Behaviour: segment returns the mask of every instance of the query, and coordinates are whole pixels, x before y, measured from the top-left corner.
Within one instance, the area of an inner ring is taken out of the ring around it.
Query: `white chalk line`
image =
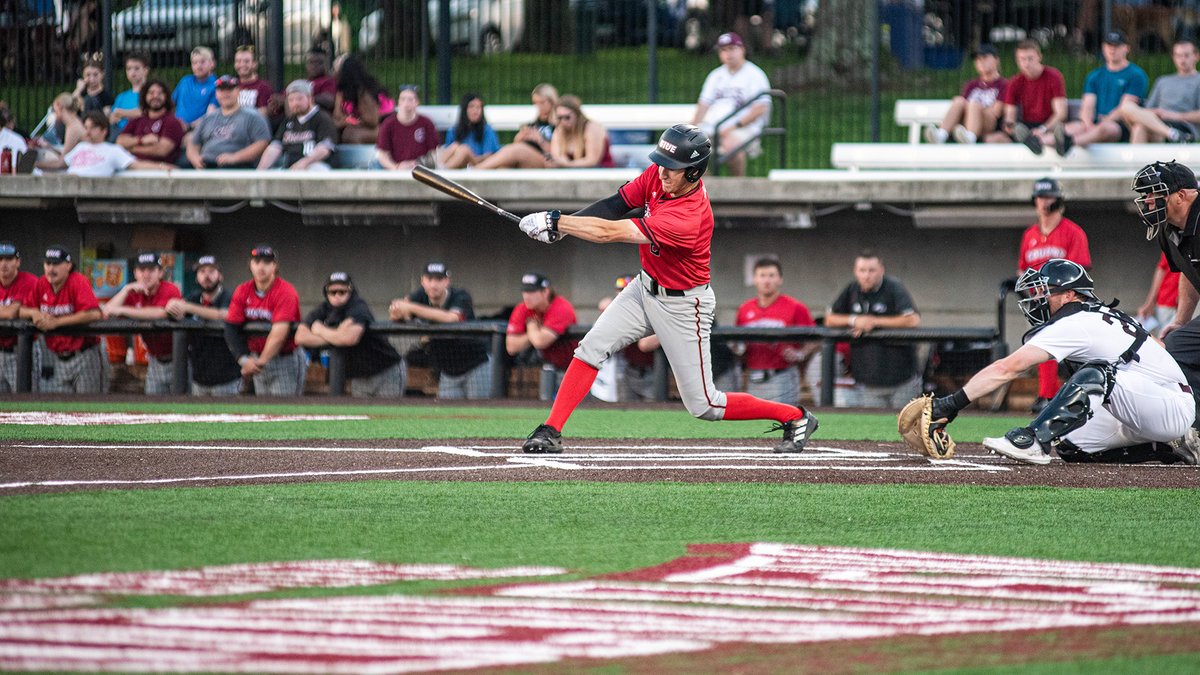
[[[485,454],[469,448],[454,446],[427,446],[419,448],[353,447],[322,446],[218,445],[178,444],[25,444],[17,443],[9,447],[28,449],[116,449],[120,450],[135,449],[198,450],[248,451],[296,451],[336,453],[359,452],[417,454],[440,453],[477,457]]]
[[[321,471],[204,476],[149,479],[135,479],[56,480],[20,482],[0,484],[0,489],[11,489],[27,487],[52,487],[102,485],[150,485],[195,482],[212,482],[246,480],[258,480],[274,478],[313,478],[364,475],[381,475],[411,473],[446,472],[458,472],[515,468],[521,468],[516,465],[482,465],[461,467],[437,467],[336,471]]]

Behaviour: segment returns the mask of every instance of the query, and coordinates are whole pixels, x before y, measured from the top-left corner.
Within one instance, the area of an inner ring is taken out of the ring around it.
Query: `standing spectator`
[[[457,169],[473,166],[500,149],[498,138],[493,128],[487,123],[484,111],[484,102],[477,94],[469,93],[463,97],[459,107],[459,115],[456,125],[448,131],[444,147],[439,150],[439,166],[449,169]]]
[[[192,74],[184,76],[176,86],[173,92],[176,114],[189,130],[195,127],[205,115],[217,108],[216,91],[215,61],[212,49],[201,46],[193,49],[190,56]]]
[[[978,77],[965,83],[960,95],[952,99],[951,104],[940,125],[929,125],[924,132],[927,143],[945,143],[952,136],[957,143],[972,144],[988,134],[999,130],[999,123],[1003,116],[1004,108],[1003,95],[1007,82],[999,70],[999,57],[996,48],[989,44],[983,44],[975,51],[973,61]]]
[[[565,337],[566,330],[576,323],[576,315],[572,304],[554,291],[548,278],[537,272],[523,274],[521,281],[522,303],[515,307],[510,317],[506,330],[506,351],[512,357],[530,348],[536,349],[544,364],[552,366],[555,374],[552,392],[542,391],[543,400],[549,400],[557,390],[566,369],[570,364],[579,340]]]
[[[886,275],[883,261],[877,253],[867,250],[858,254],[854,266],[855,281],[850,283],[835,300],[826,312],[825,325],[832,328],[850,327],[853,338],[858,338],[877,328],[916,328],[920,322],[920,317],[909,293],[899,280]],[[921,393],[922,381],[914,345],[873,340],[853,340],[850,345],[850,362],[855,381],[855,395],[857,406],[897,409]]]
[[[195,396],[234,396],[238,394],[242,380],[241,368],[229,350],[224,337],[189,331],[188,355],[192,376],[191,393]],[[216,258],[210,255],[200,257],[193,268],[198,288],[188,296],[187,300],[176,299],[168,302],[166,309],[173,318],[181,319],[190,314],[201,320],[225,322],[232,297],[231,291],[223,286],[223,276]]]
[[[270,245],[260,244],[251,251],[249,265],[252,277],[234,290],[225,321],[225,340],[241,369],[241,376],[252,378],[256,396],[298,396],[302,394],[303,371],[301,354],[295,350],[295,343],[291,337],[292,323],[300,321],[299,298],[296,290],[290,283],[278,276],[278,264],[275,251]],[[243,327],[246,322],[271,322],[271,329],[267,335],[248,335]]]
[[[1043,64],[1040,46],[1033,40],[1024,40],[1018,43],[1015,51],[1018,73],[1008,81],[1004,93],[1004,117],[1000,131],[989,134],[985,140],[994,143],[1016,142],[1024,144],[1035,154],[1040,154],[1044,146],[1043,136],[1047,134],[1058,124],[1066,121],[1068,116],[1068,102],[1066,97],[1065,82],[1061,72],[1055,68]]]
[[[146,320],[167,319],[169,315],[166,308],[170,301],[182,298],[180,290],[173,282],[163,280],[163,270],[157,253],[144,253],[137,256],[134,267],[134,281],[127,284],[101,308],[104,318],[123,317]],[[171,332],[159,331],[141,334],[148,353],[148,365],[145,382],[145,394],[171,394],[173,350],[173,341]]]
[[[306,76],[312,87],[314,102],[326,112],[332,114],[335,104],[337,93],[337,80],[329,74],[329,57],[326,52],[315,48],[309,52],[306,58]]]
[[[552,136],[550,152],[544,163],[545,168],[612,168],[615,164],[610,152],[610,144],[606,129],[598,122],[589,119],[582,110],[582,104],[579,98],[568,94],[559,99],[556,109],[557,125]]]
[[[109,177],[128,168],[139,169],[156,169],[168,171],[176,168],[172,165],[154,161],[139,160],[119,145],[105,141],[109,132],[108,117],[101,111],[95,110],[86,114],[84,120],[85,138],[62,158],[48,158],[39,162],[37,166],[45,170],[67,169],[67,174],[92,177]]]
[[[799,344],[778,342],[762,343],[751,342],[745,345],[745,366],[747,373],[747,393],[768,400],[795,405],[799,403],[801,395],[801,383],[798,365],[808,360],[817,351],[818,343]],[[781,292],[783,280],[781,263],[771,257],[756,261],[753,270],[756,297],[745,302],[738,310],[736,320],[737,326],[776,328],[799,326],[814,326],[815,322],[806,306],[801,302]]]
[[[1177,310],[1180,272],[1172,271],[1164,252],[1155,268],[1146,300],[1137,311],[1137,318],[1150,333],[1157,335],[1160,329],[1173,321]]]
[[[406,374],[404,361],[384,336],[369,329],[375,320],[367,304],[358,294],[347,272],[334,272],[329,277],[323,289],[325,300],[308,314],[296,329],[296,343],[311,350],[333,347],[344,349],[346,373],[352,395],[358,397],[398,398],[404,393]]]
[[[12,241],[0,241],[0,319],[10,320],[18,318],[21,307],[30,304],[32,295],[39,279],[31,273],[20,270],[20,252]],[[0,393],[8,393],[17,391],[16,349],[17,339],[16,335],[0,336]]]
[[[234,58],[234,69],[237,79],[239,92],[238,101],[240,107],[247,110],[256,110],[266,118],[268,109],[274,91],[269,83],[259,78],[258,73],[259,65],[254,45],[245,45],[237,48]]]
[[[718,141],[717,155],[719,164],[727,165],[734,176],[745,176],[747,155],[756,156],[762,152],[757,140],[770,118],[771,99],[765,92],[771,88],[766,74],[755,64],[747,60],[743,40],[736,32],[721,34],[716,45],[722,65],[709,73],[703,84],[692,122]],[[755,141],[741,151],[736,150],[749,141]],[[740,108],[739,112],[729,120],[721,121]],[[751,106],[741,108],[748,101],[755,101]]]
[[[259,171],[274,168],[282,156],[282,168],[298,171],[327,171],[331,169],[327,160],[336,150],[336,128],[331,117],[313,102],[311,84],[305,80],[295,80],[286,88],[287,96],[288,116],[279,127],[274,139],[263,154],[258,165]]]
[[[522,126],[517,132],[512,143],[504,146],[498,151],[480,162],[477,167],[482,169],[505,168],[541,168],[545,166],[545,157],[550,151],[550,145],[556,121],[555,112],[558,101],[558,93],[553,85],[543,82],[534,88],[531,97],[536,113],[535,119],[529,124]]]
[[[387,117],[380,126],[376,146],[377,163],[385,170],[410,170],[418,164],[433,166],[436,149],[440,144],[440,138],[432,121],[417,112],[419,98],[416,85],[402,85],[397,97],[395,114]]]
[[[1065,201],[1058,182],[1050,178],[1044,178],[1035,182],[1031,198],[1037,214],[1037,221],[1022,234],[1017,270],[1018,277],[1029,269],[1040,269],[1042,265],[1051,259],[1061,258],[1077,263],[1086,269],[1091,267],[1090,249],[1086,234],[1079,225],[1064,217]],[[1040,363],[1038,395],[1033,405],[1032,412],[1039,413],[1059,389],[1057,362],[1051,359]]]
[[[140,116],[129,119],[124,131],[116,139],[117,144],[126,149],[137,159],[162,161],[173,165],[177,163],[182,153],[182,146],[185,135],[184,125],[174,114],[174,103],[167,84],[160,79],[151,79],[145,83],[139,96]]]
[[[129,120],[142,115],[141,92],[150,75],[150,64],[148,55],[141,52],[131,52],[125,58],[125,71],[126,77],[130,84],[130,88],[117,94],[113,103],[110,118],[114,134],[122,134]]]
[[[1120,112],[1130,131],[1130,143],[1160,142],[1185,143],[1193,141],[1199,133],[1196,124],[1200,122],[1200,75],[1197,71],[1198,54],[1196,44],[1190,40],[1179,40],[1172,46],[1172,58],[1177,73],[1162,76],[1157,79],[1144,107],[1128,101],[1121,104]]]
[[[490,397],[492,381],[490,356],[486,342],[478,338],[432,338],[425,344],[432,363],[439,373],[438,399],[481,399]],[[413,322],[434,324],[473,321],[475,317],[471,295],[464,289],[451,287],[450,271],[443,262],[434,261],[426,264],[421,277],[421,288],[414,291],[406,298],[393,300],[389,307],[389,317],[394,321]]]
[[[224,74],[216,83],[219,109],[208,114],[202,119],[188,141],[187,150],[188,161],[196,169],[214,168],[245,169],[256,169],[259,159],[272,138],[265,118],[258,114],[240,107],[238,99],[238,78]]]
[[[95,322],[101,319],[101,311],[89,280],[74,269],[73,257],[65,247],[53,245],[46,249],[44,260],[44,275],[40,278],[20,311],[20,317],[30,319],[38,330],[45,333],[44,343],[48,353],[44,355],[37,390],[44,393],[102,393],[106,388],[106,364],[101,352],[99,336],[93,335],[62,335],[52,333],[58,328]]]
[[[82,66],[82,76],[78,79],[73,94],[83,101],[82,114],[97,109],[106,115],[110,114],[115,98],[112,92],[104,86],[104,79],[105,73],[103,61],[99,59],[90,59]]]
[[[1138,66],[1129,62],[1128,57],[1130,48],[1123,33],[1117,29],[1106,33],[1102,48],[1105,64],[1089,73],[1085,81],[1078,120],[1053,125],[1051,137],[1058,155],[1065,156],[1073,146],[1085,147],[1095,142],[1129,142],[1131,130],[1124,122],[1121,106],[1141,105],[1149,86],[1147,74]]]
[[[357,57],[346,55],[335,61],[334,73],[337,80],[337,93],[335,99],[333,118],[340,132],[340,142],[347,144],[376,144],[381,121],[395,110],[395,103],[388,93],[375,77],[369,73]]]

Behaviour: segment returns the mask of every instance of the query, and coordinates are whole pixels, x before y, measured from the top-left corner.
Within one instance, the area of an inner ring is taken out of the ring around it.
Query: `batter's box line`
[[[979,465],[967,463],[945,463],[910,466],[848,466],[828,464],[725,464],[681,466],[677,465],[655,465],[651,464],[619,466],[532,459],[523,457],[514,457],[509,459],[513,466],[532,468],[547,468],[604,472],[664,471],[678,473],[692,471],[769,471],[792,472],[798,471],[915,472],[974,472],[997,473],[1009,472],[1012,468],[996,465]]]

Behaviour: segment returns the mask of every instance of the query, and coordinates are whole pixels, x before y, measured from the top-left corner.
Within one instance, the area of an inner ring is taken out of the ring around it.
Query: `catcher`
[[[1096,298],[1092,280],[1080,264],[1054,258],[1037,269],[1027,270],[1016,283],[1019,305],[1032,328],[1022,337],[1023,347],[979,371],[958,392],[939,398],[927,396],[914,399],[900,412],[899,428],[907,443],[917,451],[936,459],[950,458],[955,447],[945,429],[965,406],[1042,362],[1053,358],[1066,363],[1073,374],[1029,425],[1012,429],[1000,438],[985,438],[982,444],[990,450],[1023,463],[1050,464],[1052,448],[1065,462],[1131,463],[1150,462],[1197,464],[1200,440],[1195,429],[1195,400],[1180,368],[1156,339],[1150,337],[1133,318]]]

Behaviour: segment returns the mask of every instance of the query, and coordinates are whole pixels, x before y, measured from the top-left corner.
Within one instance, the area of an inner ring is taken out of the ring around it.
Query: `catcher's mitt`
[[[912,399],[898,414],[898,430],[908,446],[917,452],[933,459],[947,459],[952,457],[956,446],[944,427],[949,423],[948,419],[933,420],[932,416],[933,398],[932,393]]]

